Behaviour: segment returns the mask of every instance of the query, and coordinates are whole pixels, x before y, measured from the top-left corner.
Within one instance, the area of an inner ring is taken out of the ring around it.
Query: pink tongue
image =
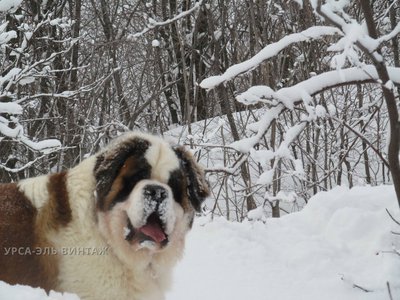
[[[159,225],[155,223],[151,223],[145,225],[140,228],[139,227],[139,231],[148,236],[152,238],[155,242],[160,243],[166,239],[166,237],[163,231]]]

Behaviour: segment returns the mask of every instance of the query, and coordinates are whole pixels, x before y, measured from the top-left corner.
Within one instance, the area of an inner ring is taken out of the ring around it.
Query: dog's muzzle
[[[144,185],[138,189],[134,195],[137,206],[132,206],[129,214],[125,231],[125,238],[128,242],[133,243],[137,242],[142,245],[148,245],[152,243],[158,244],[161,248],[168,244],[168,236],[172,231],[175,221],[175,216],[173,210],[173,197],[172,192],[168,186],[153,181],[144,183]]]

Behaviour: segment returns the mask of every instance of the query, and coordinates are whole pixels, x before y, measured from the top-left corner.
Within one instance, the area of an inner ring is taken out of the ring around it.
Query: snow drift
[[[227,299],[231,300],[290,299],[324,300],[389,299],[386,282],[389,282],[394,299],[400,299],[400,257],[395,251],[400,245],[400,237],[392,234],[391,230],[400,232],[400,228],[390,218],[385,209],[388,208],[396,218],[400,218],[393,187],[388,186],[378,187],[357,187],[350,190],[344,187],[338,187],[328,192],[322,192],[313,197],[302,211],[285,216],[279,219],[268,219],[266,223],[256,222],[232,223],[220,218],[210,222],[204,218],[198,219],[193,231],[189,234],[185,258],[177,268],[174,288],[168,296],[167,300]]]
[[[356,187],[352,189],[338,187],[328,192],[322,192],[313,197],[302,211],[285,216],[279,219],[268,219],[265,223],[260,221],[230,222],[222,218],[211,220],[207,217],[199,217],[188,237],[185,257],[176,268],[174,286],[167,296],[167,300],[218,300],[269,299],[278,300],[293,299],[356,300],[389,299],[388,282],[393,299],[400,299],[400,237],[391,232],[400,232],[400,227],[392,221],[386,211],[387,208],[396,219],[400,219],[400,215],[392,185],[377,187]],[[43,290],[22,286],[11,286],[0,282],[0,299],[9,300],[40,300],[44,299],[69,300],[77,300],[76,295],[53,293],[47,295]]]

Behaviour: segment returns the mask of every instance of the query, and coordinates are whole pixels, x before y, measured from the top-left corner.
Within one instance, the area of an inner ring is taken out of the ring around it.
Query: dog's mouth
[[[134,228],[128,216],[127,225],[124,229],[125,240],[131,244],[138,243],[142,246],[154,246],[158,245],[162,248],[168,244],[168,236],[165,232],[164,225],[159,216],[157,212],[153,212],[147,219],[145,224],[139,228]]]

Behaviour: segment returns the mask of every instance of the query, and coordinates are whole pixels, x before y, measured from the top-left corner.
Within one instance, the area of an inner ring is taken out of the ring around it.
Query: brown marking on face
[[[40,210],[37,224],[41,231],[46,232],[53,230],[57,230],[61,226],[66,226],[72,219],[72,214],[69,201],[67,188],[66,183],[67,178],[65,172],[55,174],[50,175],[48,185],[47,185],[49,197],[48,200],[41,210]]]
[[[123,199],[118,199],[118,197],[122,197],[121,192],[122,191],[127,188],[125,185],[128,184],[129,180],[134,174],[137,166],[135,157],[131,156],[125,162],[111,186],[111,188],[109,192],[106,196],[103,202],[103,210],[109,210],[112,206],[114,202]],[[128,195],[123,195],[126,196]]]
[[[100,211],[108,211],[116,202],[124,201],[139,180],[149,178],[151,174],[151,167],[143,156],[150,145],[149,141],[139,138],[134,139],[127,141],[114,149],[109,150],[99,156],[94,170],[97,183],[96,189],[97,197],[97,206]]]
[[[57,267],[57,257],[54,255],[37,255],[38,251],[44,251],[45,247],[52,247],[47,242],[42,232],[36,230],[37,210],[26,197],[18,188],[16,184],[0,184],[0,279],[10,284],[23,284],[46,289],[48,291],[56,288],[58,270]],[[12,253],[15,249],[16,253]]]

